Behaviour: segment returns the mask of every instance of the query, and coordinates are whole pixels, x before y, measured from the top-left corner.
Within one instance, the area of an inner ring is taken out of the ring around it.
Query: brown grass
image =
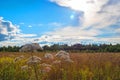
[[[75,62],[71,63],[63,62],[61,64],[57,64],[57,65],[51,63],[55,60],[50,60],[44,59],[43,57],[45,53],[33,53],[34,55],[42,58],[42,59],[41,63],[36,65],[38,69],[39,70],[43,68],[39,65],[43,63],[46,63],[52,65],[52,69],[51,71],[46,73],[42,73],[38,71],[39,78],[39,80],[120,80],[120,53],[70,53],[71,59]],[[3,58],[8,57],[14,59],[14,58],[22,55],[25,56],[26,59],[25,60],[31,56],[30,53],[11,53],[7,52],[9,53],[0,53],[0,61],[2,57]],[[33,78],[34,76],[34,74],[31,69],[31,71],[32,77],[30,80],[34,80],[36,78]],[[3,67],[7,66],[6,64],[0,63]],[[22,63],[21,61],[22,66],[24,63],[24,65],[26,64],[24,60]],[[27,78],[31,77],[28,73],[25,74],[29,77]],[[16,74],[20,74],[19,70],[18,72],[15,72],[15,74]],[[16,78],[13,78],[13,80],[17,80],[17,75],[16,76]],[[53,53],[54,56],[57,53]],[[16,63],[12,63],[15,65],[16,67]],[[0,73],[0,77],[1,75],[3,73]],[[4,80],[6,79],[0,79],[0,80]],[[20,64],[18,67],[21,66]],[[56,57],[55,61],[57,59]],[[22,73],[21,76],[23,76]],[[9,80],[10,79],[8,79],[5,80]]]

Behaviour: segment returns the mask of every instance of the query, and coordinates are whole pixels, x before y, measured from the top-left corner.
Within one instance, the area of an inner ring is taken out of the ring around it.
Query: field
[[[32,57],[33,55],[41,58],[41,61],[34,64],[32,64],[28,63],[28,58],[31,57],[31,53],[11,53],[3,52],[1,53],[0,54],[0,80],[120,80],[120,53],[70,53],[70,56],[73,61],[74,62],[67,62],[57,59],[59,58],[49,59],[45,59],[44,56],[45,53],[34,53],[33,52]],[[57,53],[53,53],[54,56]]]

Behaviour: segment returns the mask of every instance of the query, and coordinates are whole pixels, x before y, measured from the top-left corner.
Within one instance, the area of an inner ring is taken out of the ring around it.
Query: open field
[[[33,53],[33,55],[41,58],[41,61],[37,63],[33,64],[28,64],[28,58],[31,57],[31,53],[11,53],[3,52],[5,53],[0,53],[0,80],[120,80],[120,53],[70,53],[70,56],[73,61],[74,62],[66,62],[61,60],[57,58],[51,59],[45,59],[44,56],[45,53]],[[16,57],[19,57],[22,56],[21,58],[17,60]],[[53,53],[54,56],[57,53]],[[56,60],[56,64],[55,62]]]

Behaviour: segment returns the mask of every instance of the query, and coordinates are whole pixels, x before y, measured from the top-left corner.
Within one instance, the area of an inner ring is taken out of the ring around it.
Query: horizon
[[[50,45],[58,43],[65,44],[69,44],[69,45],[78,43],[83,44],[105,44],[103,43],[110,44],[120,44],[120,0],[69,0],[20,0],[1,0],[0,5],[0,46],[18,46],[23,45],[27,43],[38,43],[41,45]]]

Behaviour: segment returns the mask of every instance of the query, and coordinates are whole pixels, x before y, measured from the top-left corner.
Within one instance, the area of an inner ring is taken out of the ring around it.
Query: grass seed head
[[[54,58],[55,57],[51,54],[50,53],[46,53],[44,57],[47,59],[53,60]]]
[[[17,57],[14,59],[14,63],[15,62],[22,60],[24,58],[23,54],[22,56]]]
[[[27,64],[31,64],[40,63],[42,59],[41,58],[36,56],[33,56],[29,58],[27,62]]]

